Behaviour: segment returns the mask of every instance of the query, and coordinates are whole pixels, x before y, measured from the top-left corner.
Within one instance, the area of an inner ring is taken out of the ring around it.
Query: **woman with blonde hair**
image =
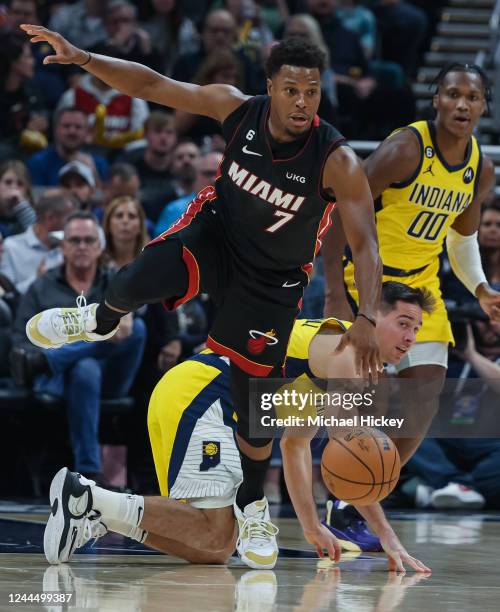
[[[30,177],[27,169],[25,165],[22,161],[15,159],[11,159],[0,163],[0,231],[4,237],[14,234],[22,232],[35,222],[36,218],[35,212],[33,208],[33,197]]]
[[[139,201],[131,196],[120,196],[113,199],[107,206],[103,220],[103,228],[106,240],[106,247],[104,253],[105,264],[110,268],[119,269],[136,258],[149,239],[146,227],[146,219],[144,211]]]

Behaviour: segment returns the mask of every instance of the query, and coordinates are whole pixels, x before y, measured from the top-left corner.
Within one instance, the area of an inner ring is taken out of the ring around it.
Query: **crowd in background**
[[[42,24],[57,31],[80,48],[144,64],[170,77],[199,84],[220,83],[235,85],[250,95],[267,92],[263,64],[274,42],[294,35],[309,39],[326,51],[328,62],[322,77],[320,116],[336,125],[349,138],[382,139],[396,128],[416,119],[411,83],[434,28],[442,2],[430,0],[145,0],[99,0],[59,1],[12,0],[0,6],[0,284],[0,316],[2,384],[14,384],[63,399],[66,406],[74,469],[105,481],[99,441],[100,399],[134,395],[140,416],[135,426],[145,432],[145,412],[149,393],[164,372],[202,348],[213,317],[211,301],[203,294],[172,313],[155,304],[124,318],[118,335],[99,345],[73,345],[51,353],[28,344],[23,330],[27,320],[40,310],[56,306],[74,307],[76,300],[98,301],[112,273],[133,260],[146,243],[178,220],[197,191],[214,181],[224,146],[220,125],[210,119],[164,108],[122,94],[76,66],[43,65],[44,58],[53,52],[48,44],[32,45],[18,27],[22,23]],[[483,395],[464,410],[470,415],[497,390],[489,388],[498,371],[487,368],[500,358],[500,328],[484,320],[471,297],[451,273],[445,257],[442,266],[443,291],[453,316],[462,328],[463,342],[451,355],[450,376],[487,378]],[[422,506],[432,503],[432,494],[451,483],[476,491],[487,502],[500,495],[474,479],[479,464],[486,459],[496,467],[495,478],[500,482],[499,448],[468,449],[469,465],[464,465],[462,448],[450,448],[446,441],[426,440],[427,449],[409,467]],[[489,283],[500,288],[500,206],[494,198],[483,211],[479,241]],[[304,300],[302,316],[319,319],[323,311],[324,284],[320,257]],[[431,476],[427,466],[440,463],[449,469]],[[144,439],[143,454],[148,454],[145,434],[137,434]]]

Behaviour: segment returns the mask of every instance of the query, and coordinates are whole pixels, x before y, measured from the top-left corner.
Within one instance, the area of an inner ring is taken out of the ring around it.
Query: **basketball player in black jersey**
[[[244,478],[234,505],[240,528],[238,550],[245,563],[256,568],[273,568],[278,553],[262,486],[270,456],[272,439],[255,439],[250,435],[248,382],[250,377],[280,376],[289,337],[315,255],[330,224],[330,214],[336,201],[356,265],[356,280],[360,295],[360,309],[354,326],[345,334],[341,348],[350,343],[356,350],[358,371],[375,377],[381,365],[374,333],[381,272],[370,191],[362,166],[341,135],[316,115],[320,99],[320,74],[324,64],[323,52],[302,40],[290,39],[274,47],[267,62],[267,96],[248,97],[230,85],[199,86],[172,80],[138,64],[93,54],[75,47],[58,34],[39,26],[22,25],[32,42],[50,43],[56,54],[45,58],[44,63],[76,64],[125,94],[197,114],[206,115],[221,122],[227,145],[215,184],[202,190],[177,222],[153,242],[132,263],[119,271],[101,303],[70,309],[54,309],[35,316],[27,325],[27,334],[34,343],[48,349],[79,340],[93,341],[111,338],[122,316],[143,304],[162,301],[172,309],[202,291],[209,293],[219,309],[206,346],[231,359],[231,390],[238,417],[238,438]],[[318,532],[316,544],[321,547],[325,533]]]

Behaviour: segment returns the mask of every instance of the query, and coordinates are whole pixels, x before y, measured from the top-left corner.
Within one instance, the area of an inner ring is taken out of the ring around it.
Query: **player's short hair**
[[[491,85],[489,77],[481,67],[475,64],[466,64],[457,62],[453,62],[443,67],[439,72],[431,83],[430,87],[434,95],[438,94],[440,88],[443,83],[446,76],[451,73],[456,72],[475,74],[479,76],[481,80],[483,88],[483,92],[489,111],[489,104],[492,99]]]
[[[381,310],[386,313],[394,309],[398,301],[402,301],[408,303],[418,305],[426,314],[430,314],[435,310],[436,301],[430,291],[425,288],[416,288],[397,281],[387,281],[382,284],[381,300],[380,305]]]
[[[283,65],[288,65],[309,68],[318,68],[321,73],[324,69],[326,64],[326,54],[320,48],[301,37],[291,37],[280,42],[273,47],[265,64],[266,76],[270,79],[277,74]]]

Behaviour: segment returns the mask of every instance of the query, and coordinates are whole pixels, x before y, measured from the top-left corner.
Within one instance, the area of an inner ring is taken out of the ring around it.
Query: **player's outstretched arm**
[[[45,58],[44,63],[76,64],[97,77],[110,86],[129,96],[139,98],[188,112],[207,116],[222,122],[227,116],[248,98],[236,88],[228,85],[215,85],[200,86],[173,80],[158,73],[143,65],[136,63],[96,54],[77,48],[59,34],[37,25],[23,24],[20,28],[29,35],[32,43],[43,42],[49,43],[53,48],[55,53]]]
[[[477,237],[481,214],[481,204],[493,188],[495,180],[494,165],[490,158],[484,156],[477,193],[470,205],[456,218],[447,235],[447,245],[448,255],[453,272],[459,279],[479,301],[482,308],[493,321],[500,322],[500,293],[494,290],[489,284],[483,271]]]
[[[314,546],[319,557],[323,557],[325,549],[331,559],[339,562],[341,550],[339,542],[331,532],[321,524],[317,511],[312,492],[312,460],[310,446],[310,437],[305,435],[305,432],[293,435],[285,431],[280,444],[282,453],[284,474],[287,487],[293,506],[303,530],[305,539]]]
[[[368,378],[370,374],[375,381],[378,370],[382,368],[374,327],[381,289],[382,267],[379,255],[373,203],[367,179],[360,161],[351,148],[342,146],[336,149],[328,158],[323,175],[323,187],[335,194],[337,207],[341,217],[344,231],[353,255],[356,284],[358,288],[360,301],[358,315],[352,327],[343,336],[337,350],[341,350],[350,343],[356,351],[356,372],[362,374],[363,378]]]
[[[355,506],[356,510],[360,513],[380,539],[382,546],[388,557],[389,564],[388,567],[389,571],[397,571],[405,573],[406,571],[405,564],[417,572],[428,573],[432,570],[419,560],[409,554],[400,541],[387,519],[380,503],[376,502],[365,506]]]

